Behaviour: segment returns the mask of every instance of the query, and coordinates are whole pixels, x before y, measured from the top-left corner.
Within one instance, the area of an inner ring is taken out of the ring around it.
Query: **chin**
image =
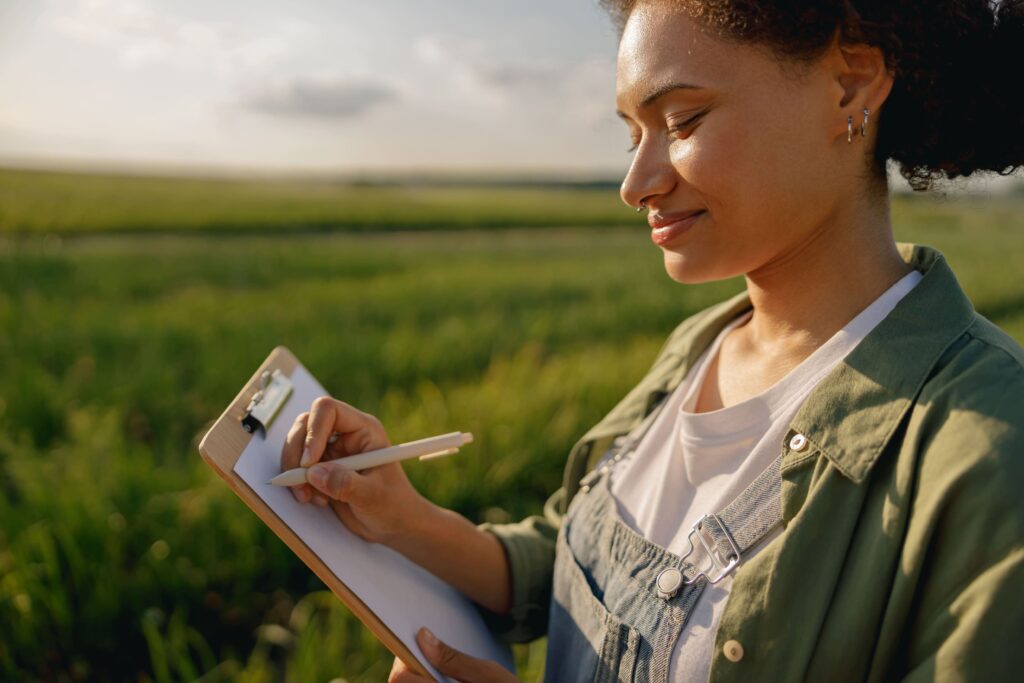
[[[664,256],[664,263],[667,274],[673,280],[681,284],[701,284],[730,277],[717,274],[715,268],[706,261],[685,256],[665,249]]]

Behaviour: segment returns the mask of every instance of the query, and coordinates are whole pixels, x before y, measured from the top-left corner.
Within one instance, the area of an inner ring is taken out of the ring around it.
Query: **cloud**
[[[497,102],[527,90],[554,85],[557,75],[555,65],[541,61],[518,58],[514,61],[501,60],[494,52],[493,47],[479,40],[453,36],[427,35],[416,40],[413,47],[414,54],[419,61],[448,75],[465,92],[477,98],[481,97]]]
[[[117,52],[124,63],[136,67],[156,63],[195,69],[213,69],[219,72],[231,72],[246,68],[258,68],[284,56],[312,28],[296,21],[284,22],[271,33],[248,36],[212,24],[181,18],[158,11],[142,0],[76,0],[68,10],[55,16],[54,25],[61,32],[80,41],[105,46]]]
[[[473,69],[471,73],[474,79],[484,87],[500,90],[510,90],[548,87],[557,85],[558,77],[557,70],[548,65],[499,64],[492,66],[480,66]]]
[[[245,108],[268,115],[286,118],[328,119],[333,120],[354,118],[380,104],[398,99],[397,91],[388,86],[368,79],[335,76],[331,77],[300,77],[277,83],[245,96],[242,103]]]
[[[426,35],[414,42],[414,54],[421,64],[446,74],[467,99],[477,106],[505,106],[513,102],[519,108],[551,113],[563,118],[591,126],[605,126],[614,121],[614,59],[601,57],[564,62],[525,58],[517,54],[513,61],[500,54],[500,47],[477,40],[454,36]]]

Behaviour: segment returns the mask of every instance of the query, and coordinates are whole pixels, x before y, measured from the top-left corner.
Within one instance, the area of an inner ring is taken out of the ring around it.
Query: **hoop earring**
[[[853,135],[853,121],[852,116],[848,116],[848,120],[847,141],[848,143],[852,143]]]
[[[866,135],[866,128],[868,124],[869,120],[870,111],[868,108],[864,108],[863,111],[864,117],[862,122],[860,126],[860,134],[863,139]]]

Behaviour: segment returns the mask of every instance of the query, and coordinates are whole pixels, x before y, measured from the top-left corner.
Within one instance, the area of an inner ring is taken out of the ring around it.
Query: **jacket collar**
[[[846,476],[858,484],[865,479],[918,395],[940,357],[972,324],[977,314],[941,253],[936,249],[922,245],[898,244],[903,259],[923,274],[923,278],[896,306],[810,394],[792,421],[791,427],[805,436]]]
[[[808,396],[791,423],[792,429],[801,433],[848,478],[858,483],[864,480],[914,400],[938,358],[974,322],[974,309],[939,250],[927,246],[897,243],[904,260],[923,274],[923,278],[896,306]],[[649,374],[615,409],[580,440],[581,445],[628,432],[669,393],[679,385],[690,368],[726,325],[752,306],[747,291],[695,315],[674,331]]]

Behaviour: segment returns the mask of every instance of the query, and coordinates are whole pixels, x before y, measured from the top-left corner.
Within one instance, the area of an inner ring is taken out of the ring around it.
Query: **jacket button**
[[[742,645],[737,640],[728,640],[723,647],[723,654],[730,662],[738,662],[743,658],[744,652]]]
[[[802,452],[807,448],[808,442],[807,438],[801,434],[796,434],[791,439],[789,443],[790,449],[797,452]]]

